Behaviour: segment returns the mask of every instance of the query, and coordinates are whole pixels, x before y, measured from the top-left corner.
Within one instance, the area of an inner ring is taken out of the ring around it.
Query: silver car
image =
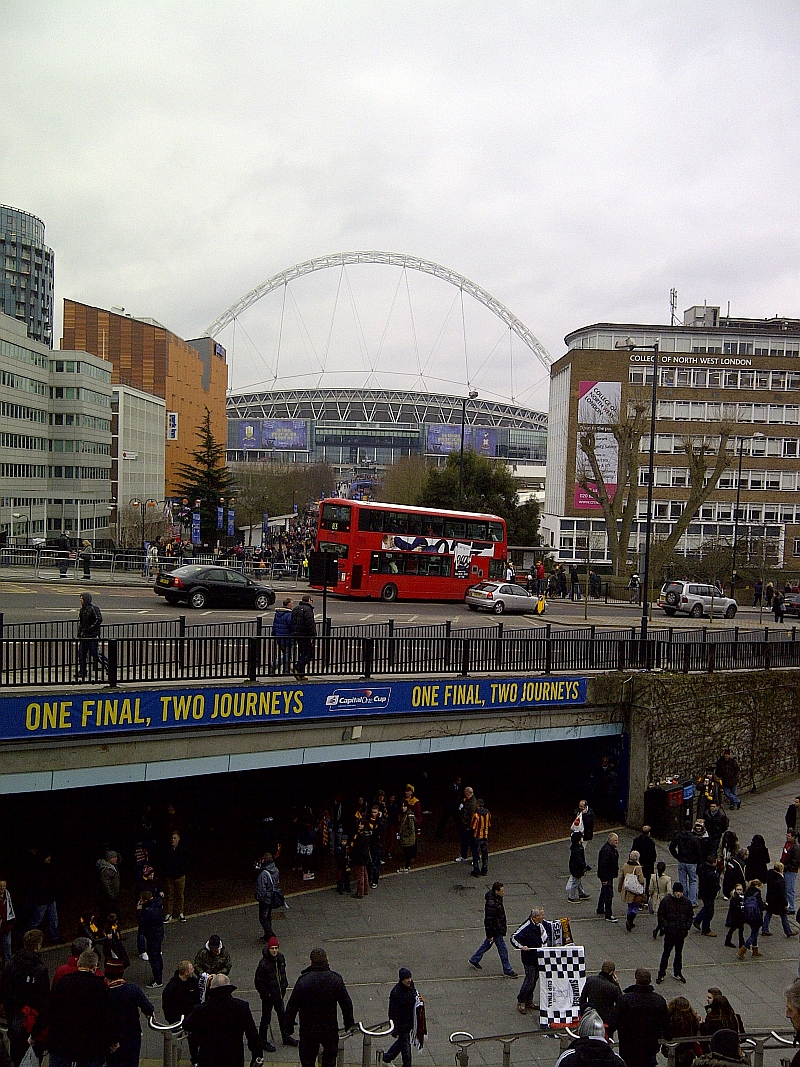
[[[720,615],[727,619],[735,617],[738,607],[737,602],[721,593],[718,588],[710,584],[693,581],[674,581],[665,584],[660,591],[658,606],[662,608],[667,616],[674,616],[677,612],[684,613],[699,619],[705,615]]]
[[[508,612],[544,613],[546,600],[530,593],[521,584],[493,581],[480,583],[468,590],[465,596],[465,602],[472,611],[490,611],[498,615]]]

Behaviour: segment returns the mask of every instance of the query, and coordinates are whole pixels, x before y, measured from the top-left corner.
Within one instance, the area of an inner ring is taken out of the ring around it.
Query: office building
[[[162,515],[165,496],[166,403],[163,399],[128,386],[118,385],[113,387],[112,412],[112,450],[111,483],[112,498],[117,506],[112,515],[112,536],[118,545],[127,545],[133,541],[138,542],[141,517],[137,508],[131,505],[131,500],[155,501],[150,507],[153,517]],[[137,537],[131,536],[134,529]]]
[[[577,473],[585,464],[579,444],[579,426],[594,423],[604,408],[600,421],[614,421],[616,411],[625,414],[634,391],[650,397],[653,368],[653,344],[659,344],[653,498],[653,537],[666,538],[683,510],[690,491],[686,441],[707,436],[711,448],[722,423],[733,427],[727,446],[728,462],[715,490],[692,519],[676,550],[685,555],[702,552],[704,545],[733,542],[737,489],[739,494],[737,541],[743,561],[748,545],[759,544],[787,568],[800,567],[800,319],[753,319],[721,316],[718,307],[690,307],[679,326],[598,323],[576,330],[565,337],[568,350],[551,368],[547,475],[542,534],[555,559],[565,562],[608,562],[604,520],[598,503],[578,485]],[[629,563],[640,567],[644,548],[649,449],[648,433],[640,441],[638,514],[630,538]],[[617,469],[616,445],[609,433],[599,445],[607,486],[614,486]],[[742,461],[741,480],[737,477],[740,454]]]
[[[216,440],[224,446],[227,430],[225,408],[227,381],[226,353],[223,347],[208,336],[186,342],[152,319],[133,318],[122,311],[109,311],[65,299],[62,351],[83,349],[105,357],[113,366],[113,382],[162,398],[166,408],[165,492],[167,497],[177,496],[178,467],[192,461],[191,454],[198,446],[197,431],[204,421],[206,408],[210,411],[211,429]]]
[[[111,365],[87,352],[68,353],[68,359],[28,337],[25,323],[0,313],[0,505],[0,532],[17,544],[57,537],[63,530],[96,543],[108,538],[110,502],[111,432]]]
[[[25,323],[28,337],[52,348],[54,299],[54,252],[44,244],[45,225],[36,216],[12,207],[0,204],[0,252],[3,258],[4,271],[0,285],[0,312]]]

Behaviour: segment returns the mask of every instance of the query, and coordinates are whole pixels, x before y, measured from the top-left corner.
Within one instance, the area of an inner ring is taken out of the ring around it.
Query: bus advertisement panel
[[[333,499],[322,502],[318,519],[317,550],[333,553],[339,559],[338,594],[361,598],[437,600],[461,601],[470,586],[487,579],[504,578],[507,558],[507,539],[504,519],[494,515],[436,510],[384,503],[362,502],[343,499]]]

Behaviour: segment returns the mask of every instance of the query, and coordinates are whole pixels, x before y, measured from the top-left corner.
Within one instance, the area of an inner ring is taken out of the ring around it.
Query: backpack
[[[744,918],[746,923],[751,926],[761,925],[762,919],[761,911],[756,894],[751,894],[745,898],[743,912]]]

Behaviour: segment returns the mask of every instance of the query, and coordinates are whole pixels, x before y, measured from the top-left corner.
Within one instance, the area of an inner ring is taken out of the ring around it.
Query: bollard
[[[372,1042],[372,1038],[370,1034],[365,1032],[363,1035],[362,1058],[362,1067],[371,1067]]]
[[[463,639],[462,648],[461,676],[468,676],[470,667],[470,650],[471,642],[469,638]]]
[[[263,631],[263,626],[264,618],[261,616],[257,616],[256,621],[256,636],[261,636]]]
[[[752,1067],[763,1067],[764,1061],[764,1048],[767,1038],[759,1037],[750,1039],[755,1042],[755,1047],[753,1051],[752,1063]]]
[[[716,643],[712,643],[707,646],[707,673],[713,673],[715,668],[716,650]]]
[[[187,618],[185,615],[181,615],[178,620],[179,626],[179,636],[182,638],[186,636],[186,624]]]
[[[684,642],[682,650],[683,661],[682,670],[683,674],[688,674],[690,669],[690,661],[691,651],[689,642]]]
[[[370,637],[362,639],[363,675],[364,679],[368,679],[372,676],[374,657],[374,639]]]
[[[112,688],[116,688],[118,683],[118,646],[119,644],[117,639],[112,639],[107,642],[107,662],[108,686]]]
[[[467,1049],[465,1046],[459,1046],[459,1050],[456,1054],[456,1060],[458,1067],[468,1067],[469,1061],[469,1057]]]
[[[256,637],[247,637],[247,663],[248,679],[253,682],[257,681],[260,662],[260,640]]]
[[[511,1067],[511,1047],[513,1042],[509,1041],[503,1041],[502,1067]]]

